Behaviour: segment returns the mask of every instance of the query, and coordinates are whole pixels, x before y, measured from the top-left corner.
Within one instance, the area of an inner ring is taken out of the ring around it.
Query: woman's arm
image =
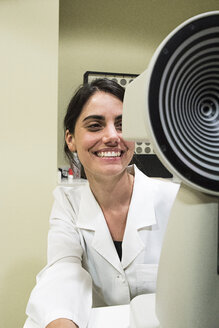
[[[80,236],[77,228],[75,224],[75,216],[69,203],[67,198],[61,190],[58,190],[59,193],[56,197],[50,219],[50,228],[48,238],[48,261],[47,265],[37,276],[37,283],[31,294],[26,311],[28,317],[41,326],[51,328],[73,328],[77,327],[74,322],[80,327],[86,327],[88,322],[92,304],[92,280],[90,274],[81,265],[83,250],[80,241]],[[67,318],[70,320],[63,321],[60,318]],[[59,318],[61,321],[56,322]]]
[[[55,320],[51,322],[51,323],[46,326],[46,328],[78,328],[78,326],[70,320],[62,318]]]

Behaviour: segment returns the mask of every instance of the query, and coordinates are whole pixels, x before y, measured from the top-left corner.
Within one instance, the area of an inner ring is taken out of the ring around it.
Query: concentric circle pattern
[[[151,76],[151,80],[149,92],[149,106],[150,118],[156,140],[162,152],[169,162],[180,174],[193,183],[207,190],[219,192],[219,15],[216,14],[200,18],[184,26],[171,37],[164,46],[159,55],[156,62]]]

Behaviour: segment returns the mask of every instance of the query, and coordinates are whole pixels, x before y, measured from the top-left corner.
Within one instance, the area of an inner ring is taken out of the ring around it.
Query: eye
[[[118,131],[122,131],[122,121],[117,121],[119,122],[116,122],[115,126]]]
[[[87,125],[87,129],[90,131],[97,131],[101,129],[102,129],[102,125],[98,122],[94,122],[96,123],[91,123]]]

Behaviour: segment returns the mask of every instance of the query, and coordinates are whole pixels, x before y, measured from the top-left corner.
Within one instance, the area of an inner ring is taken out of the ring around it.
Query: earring
[[[81,168],[82,166],[78,157],[77,151],[73,152],[72,151],[73,161],[73,165],[74,177],[77,178],[81,178]]]

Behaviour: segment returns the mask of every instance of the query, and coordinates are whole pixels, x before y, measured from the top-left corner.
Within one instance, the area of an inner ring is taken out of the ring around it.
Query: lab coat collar
[[[93,194],[90,189],[89,184],[87,184],[83,190],[82,198],[81,199],[78,218],[77,223],[78,228],[88,230],[93,236],[92,244],[91,244],[94,249],[121,273],[123,273],[123,269],[115,248],[112,238],[105,219],[102,211]]]
[[[138,230],[152,225],[156,223],[152,194],[153,194],[152,190],[153,186],[150,178],[146,177],[137,167],[133,167],[135,176],[132,198],[129,209],[125,231],[122,246],[122,263],[120,262],[110,233],[102,211],[93,194],[90,189],[89,184],[85,184],[81,199],[77,224],[78,228],[89,230],[93,235],[92,247],[121,273],[128,266],[144,248],[144,245],[138,233]]]
[[[156,220],[155,213],[153,197],[153,185],[152,180],[143,174],[138,168],[134,166],[135,176],[135,180],[134,184],[132,197],[129,209],[126,226],[123,242],[122,265],[124,269],[131,263],[144,248],[144,244],[140,238],[138,231],[142,229],[157,224]]]

